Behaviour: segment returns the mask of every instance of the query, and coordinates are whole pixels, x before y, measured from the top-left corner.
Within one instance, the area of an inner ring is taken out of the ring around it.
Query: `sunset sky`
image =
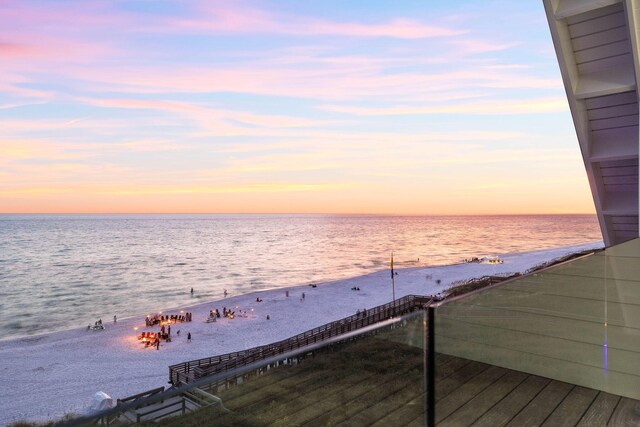
[[[211,1],[60,1],[0,0],[0,212],[280,212],[434,214],[593,213],[594,209],[541,0],[505,1]]]

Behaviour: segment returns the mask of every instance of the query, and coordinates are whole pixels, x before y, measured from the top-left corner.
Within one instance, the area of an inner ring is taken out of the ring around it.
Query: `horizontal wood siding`
[[[436,351],[446,354],[542,376],[637,399],[640,397],[640,313],[640,239],[625,243],[629,250],[609,250],[517,279],[479,293],[443,304],[436,310]],[[615,216],[617,226],[637,228],[637,216]]]

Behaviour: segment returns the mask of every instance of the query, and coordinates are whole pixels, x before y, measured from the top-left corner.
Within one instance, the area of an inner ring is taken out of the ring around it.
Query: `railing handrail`
[[[244,365],[273,356],[317,342],[379,322],[415,309],[432,301],[430,297],[417,295],[409,295],[388,303],[367,310],[366,316],[361,313],[349,316],[317,327],[280,341],[243,350],[210,357],[193,360],[169,366],[170,384],[188,383],[197,376],[201,377]]]
[[[133,401],[146,397],[151,396],[158,393],[162,393],[165,389],[165,388],[166,387],[163,386],[156,388],[140,393],[134,395],[119,399],[117,399],[117,404],[126,403],[132,401]]]

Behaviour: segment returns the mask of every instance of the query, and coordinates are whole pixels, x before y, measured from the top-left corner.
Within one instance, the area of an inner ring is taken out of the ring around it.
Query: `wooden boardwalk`
[[[373,337],[358,342],[346,344],[337,351],[320,354],[298,365],[279,367],[266,374],[251,378],[217,394],[231,412],[207,413],[205,418],[216,425],[347,426],[424,426],[423,354],[421,349],[381,337]],[[633,412],[636,401],[570,384],[446,355],[437,355],[436,419],[439,426],[634,426],[640,424],[640,417]],[[203,422],[202,413],[179,418],[182,426],[197,425]]]
[[[286,353],[351,332],[394,318],[423,309],[433,301],[431,297],[416,295],[408,295],[392,302],[375,307],[360,314],[350,316],[318,327],[281,341],[241,351],[189,361],[169,366],[169,382],[174,385],[184,384],[225,371],[230,370]]]

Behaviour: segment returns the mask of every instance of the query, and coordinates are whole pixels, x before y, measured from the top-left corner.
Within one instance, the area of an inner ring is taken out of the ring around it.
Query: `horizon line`
[[[0,212],[0,215],[332,215],[355,216],[404,216],[408,217],[429,216],[538,216],[561,215],[590,215],[597,216],[597,212],[577,212],[559,213],[555,212],[543,213],[443,213],[439,214],[421,213],[414,214],[402,213],[351,213],[329,212]]]

